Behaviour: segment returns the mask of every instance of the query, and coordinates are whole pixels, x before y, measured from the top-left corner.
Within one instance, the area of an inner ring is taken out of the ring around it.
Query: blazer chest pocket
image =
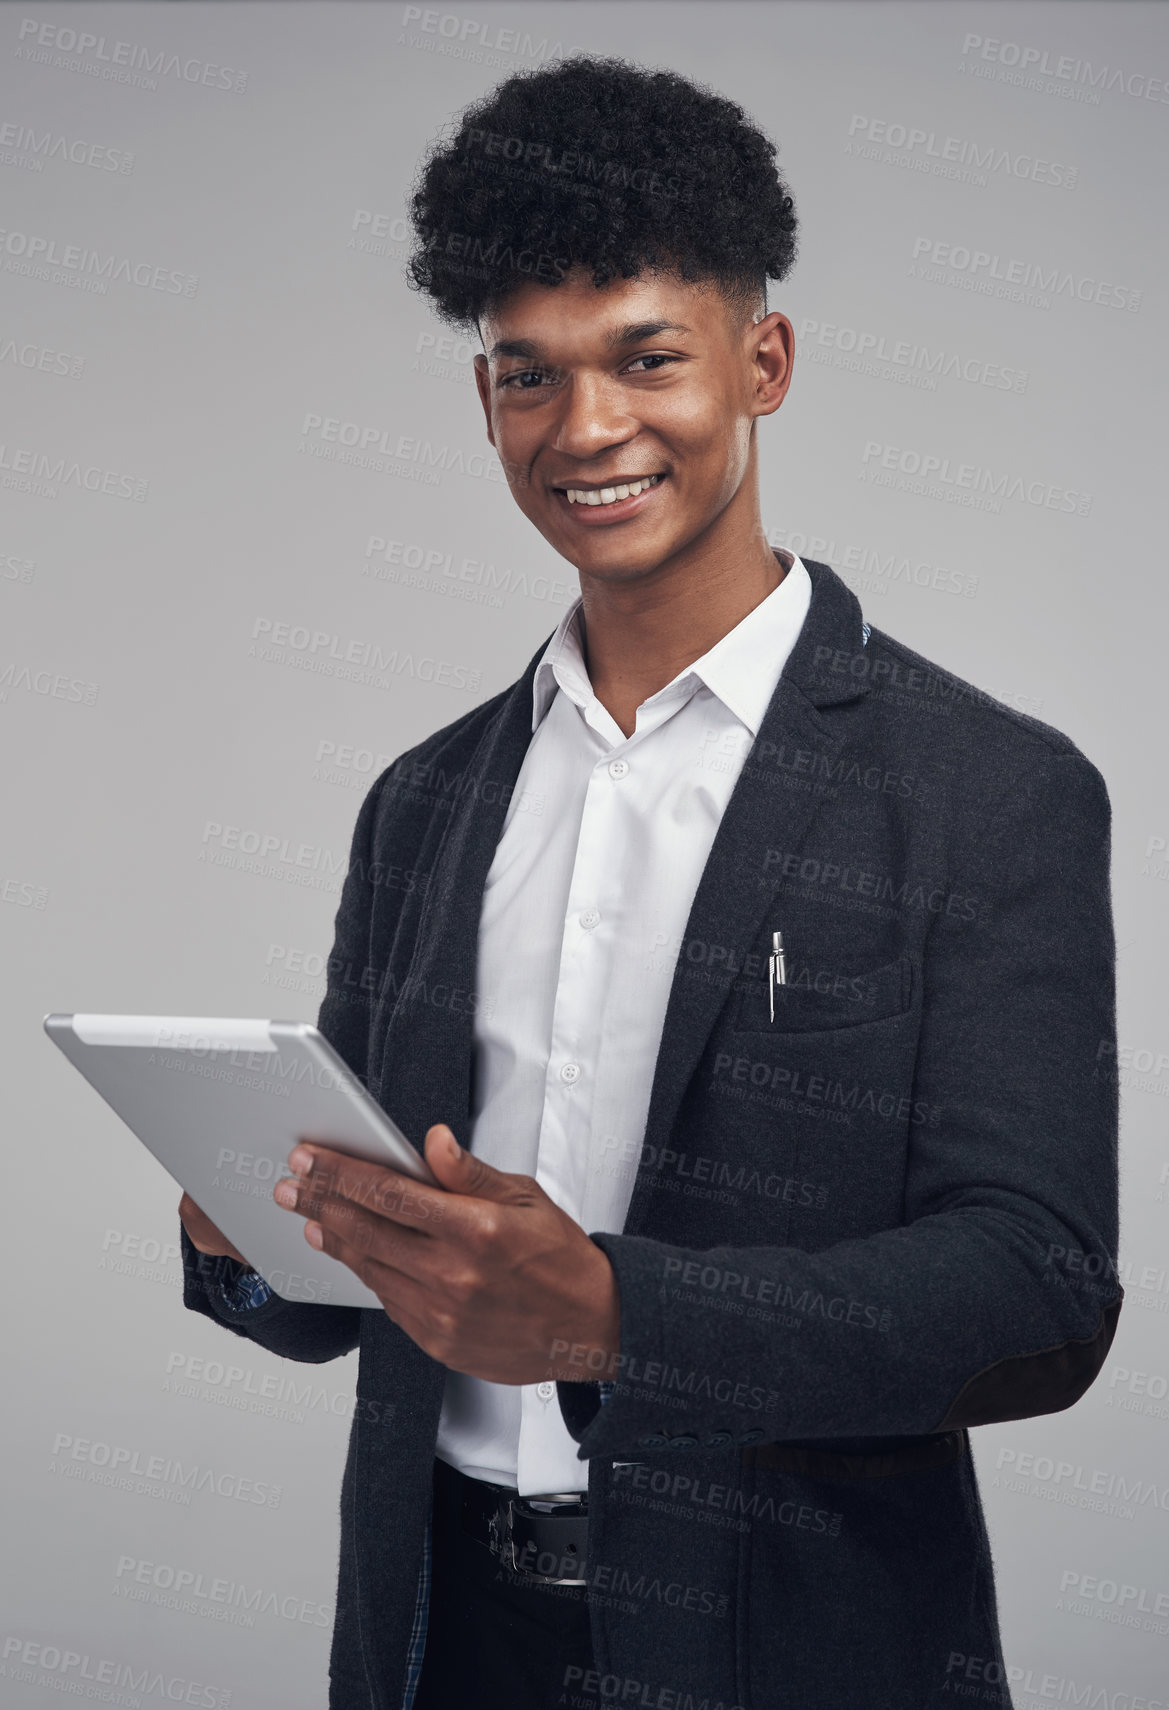
[[[754,981],[740,995],[733,1017],[735,1030],[764,1030],[773,1035],[809,1032],[835,1032],[892,1018],[910,1009],[913,992],[913,964],[909,957],[902,957],[873,969],[802,979],[799,967],[789,971],[788,983],[774,987],[774,1021],[771,1016],[768,981]]]

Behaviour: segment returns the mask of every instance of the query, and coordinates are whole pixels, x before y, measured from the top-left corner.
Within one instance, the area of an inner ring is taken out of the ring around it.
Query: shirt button
[[[582,927],[586,929],[592,929],[600,922],[600,912],[595,908],[588,908],[579,915],[579,922]]]
[[[556,1386],[554,1382],[548,1381],[540,1382],[536,1387],[536,1394],[542,1401],[547,1402],[551,1401],[556,1395]]]
[[[609,773],[613,778],[618,779],[623,778],[629,770],[629,763],[623,759],[614,759],[609,763],[608,768]]]
[[[560,1074],[562,1080],[567,1083],[572,1083],[576,1082],[580,1075],[581,1071],[580,1066],[575,1063],[567,1063],[562,1066]]]

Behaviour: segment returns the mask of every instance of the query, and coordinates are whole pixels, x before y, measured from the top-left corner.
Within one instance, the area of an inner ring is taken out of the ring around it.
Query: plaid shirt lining
[[[232,1284],[221,1283],[220,1287],[224,1301],[232,1310],[244,1310],[260,1306],[271,1297],[271,1290],[261,1275],[250,1269],[243,1269]]]

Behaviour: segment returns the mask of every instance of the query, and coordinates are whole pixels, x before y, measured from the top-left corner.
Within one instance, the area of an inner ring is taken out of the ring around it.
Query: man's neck
[[[736,626],[782,582],[792,561],[790,553],[778,557],[763,541],[761,554],[752,554],[748,563],[726,559],[682,570],[648,587],[592,583],[582,586],[583,606],[581,635],[585,664],[594,693],[626,736],[633,734],[638,706],[704,654]]]

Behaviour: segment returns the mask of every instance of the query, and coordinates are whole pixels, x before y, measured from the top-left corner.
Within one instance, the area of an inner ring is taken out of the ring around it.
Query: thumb
[[[459,1145],[449,1125],[440,1123],[431,1126],[426,1132],[424,1150],[426,1161],[443,1187],[455,1192],[491,1198],[504,1198],[507,1190],[507,1176]]]

